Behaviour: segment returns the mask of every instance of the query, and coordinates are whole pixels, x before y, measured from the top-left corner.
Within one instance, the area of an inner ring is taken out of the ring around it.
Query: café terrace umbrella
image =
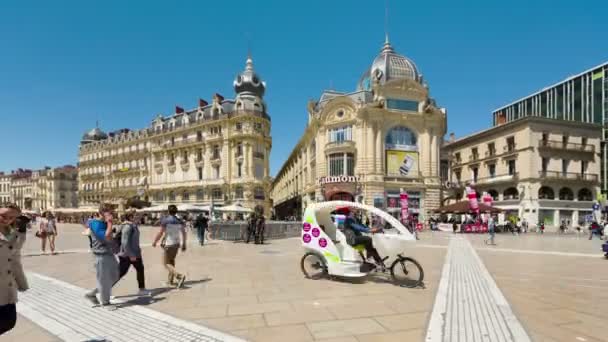
[[[433,210],[434,213],[445,213],[462,214],[475,213],[471,210],[469,200],[465,200],[459,202],[444,206]],[[489,206],[483,203],[479,203],[479,211],[482,213],[499,213],[503,211],[496,207]]]
[[[252,213],[253,211],[252,209],[244,207],[240,205],[238,205],[232,204],[234,205],[230,205],[221,207],[215,207],[214,210],[224,212],[235,212],[248,213]]]
[[[210,206],[206,205],[188,204],[178,204],[177,207],[178,211],[185,212],[204,211],[210,211]]]

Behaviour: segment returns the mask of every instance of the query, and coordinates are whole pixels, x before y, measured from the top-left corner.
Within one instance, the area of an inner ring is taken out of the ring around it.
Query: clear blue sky
[[[250,39],[256,68],[267,83],[267,102],[272,121],[273,148],[271,158],[271,174],[275,174],[301,135],[306,121],[306,102],[331,86],[337,90],[353,91],[359,77],[378,53],[384,40],[384,0],[228,1],[23,1],[0,2],[0,112],[2,151],[0,171],[19,167],[36,168],[76,162],[79,138],[99,120],[103,130],[146,127],[155,115],[171,113],[176,104],[193,109],[199,97],[209,99],[216,91],[227,97],[233,97],[232,82],[236,73],[243,69]],[[413,59],[429,83],[432,95],[448,112],[448,129],[459,136],[490,126],[492,109],[571,75],[608,60],[608,6],[605,1],[482,1],[457,2],[390,0],[389,36],[397,51]]]

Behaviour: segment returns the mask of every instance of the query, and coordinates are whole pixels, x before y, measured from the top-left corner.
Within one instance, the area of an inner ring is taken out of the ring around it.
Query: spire
[[[253,62],[250,54],[248,51],[248,58],[247,56],[246,66],[245,70],[248,71],[253,71]]]
[[[389,14],[389,9],[388,0],[386,0],[385,3],[385,40],[384,45],[381,52],[383,53],[394,52],[394,51],[390,43],[389,36],[388,22]]]

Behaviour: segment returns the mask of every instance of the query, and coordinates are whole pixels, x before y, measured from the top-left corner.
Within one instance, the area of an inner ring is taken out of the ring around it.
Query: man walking
[[[97,287],[84,296],[94,304],[99,305],[106,306],[110,305],[111,290],[114,283],[118,280],[119,272],[118,264],[114,255],[114,243],[112,233],[113,224],[112,207],[103,205],[100,210],[101,218],[90,221],[91,236],[91,250],[95,258],[95,263]],[[99,292],[101,303],[96,299]]]
[[[495,238],[495,220],[493,216],[490,216],[488,220],[488,227],[489,239],[485,240],[485,243],[489,245],[496,245],[494,240]]]
[[[169,216],[165,217],[161,220],[161,228],[157,234],[152,245],[155,248],[159,240],[164,239],[160,246],[164,248],[163,257],[163,263],[168,272],[168,281],[167,285],[181,288],[185,281],[185,275],[178,273],[175,267],[175,260],[181,243],[181,248],[182,252],[186,252],[186,244],[187,240],[185,227],[183,222],[176,217],[178,211],[176,205],[169,205],[168,208]],[[180,234],[182,238],[180,242]]]
[[[140,245],[140,233],[137,223],[136,225],[133,221],[134,213],[126,213],[123,218],[121,233],[121,238],[120,251],[118,255],[119,263],[119,276],[116,282],[118,282],[128,271],[131,265],[134,267],[137,273],[137,279],[140,296],[148,296],[149,292],[145,286],[145,278],[144,267]]]
[[[201,213],[197,217],[194,223],[194,226],[197,232],[197,236],[200,244],[202,246],[204,245],[205,231],[207,230],[208,226],[208,219],[205,215]]]

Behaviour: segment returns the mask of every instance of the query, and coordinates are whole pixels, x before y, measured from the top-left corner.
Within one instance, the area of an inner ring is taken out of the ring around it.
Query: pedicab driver
[[[344,223],[344,229],[352,232],[352,236],[350,239],[347,234],[347,241],[351,246],[362,245],[366,248],[367,257],[372,256],[377,265],[382,265],[383,261],[377,251],[373,246],[372,240],[370,237],[362,235],[362,233],[375,233],[380,230],[377,228],[370,228],[356,221],[354,214],[348,207],[340,208],[335,212],[346,216]]]

